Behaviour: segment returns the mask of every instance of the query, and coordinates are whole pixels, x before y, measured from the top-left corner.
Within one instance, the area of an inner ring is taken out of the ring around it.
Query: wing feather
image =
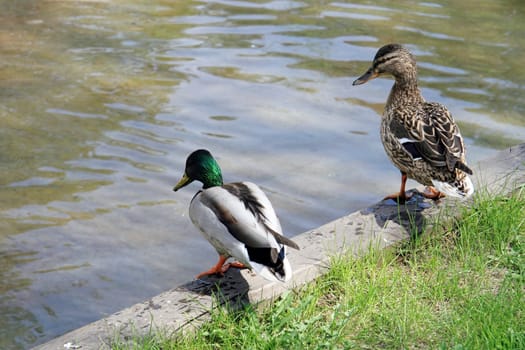
[[[436,167],[441,167],[446,166],[449,171],[453,172],[456,168],[472,175],[472,171],[464,162],[464,156],[465,150],[461,134],[450,113],[445,106],[438,103],[423,103],[423,110],[414,108],[404,112],[412,115],[408,118],[401,116],[392,120],[390,128],[403,145],[406,151],[411,155],[413,159],[421,158]]]
[[[297,244],[283,235],[280,223],[269,200],[262,190],[253,183],[245,182],[225,184],[221,187],[210,188],[206,190],[206,195],[203,199],[208,207],[216,214],[218,219],[225,225],[230,233],[239,241],[253,248],[263,248],[268,247],[275,248],[279,248],[277,243],[284,244],[296,249],[300,249]]]

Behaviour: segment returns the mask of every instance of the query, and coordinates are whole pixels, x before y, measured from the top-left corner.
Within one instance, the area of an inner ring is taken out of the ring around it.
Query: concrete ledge
[[[211,278],[193,281],[158,295],[145,302],[137,304],[66,334],[34,348],[39,350],[86,349],[109,349],[111,340],[118,336],[122,339],[148,333],[151,329],[176,330],[186,327],[195,327],[209,318],[209,311],[212,307],[212,295],[219,287],[222,295],[221,302],[235,304],[245,302],[256,303],[274,298],[289,289],[300,286],[322,275],[329,266],[330,257],[341,252],[350,251],[357,255],[366,252],[369,246],[373,244],[385,247],[421,231],[440,217],[452,218],[458,214],[458,210],[449,210],[469,203],[446,198],[438,203],[423,199],[420,195],[416,195],[414,200],[405,206],[398,207],[391,201],[384,201],[294,237],[301,251],[290,250],[288,255],[294,271],[293,279],[287,284],[266,281],[246,270],[231,269],[223,279]],[[489,193],[506,193],[525,185],[525,143],[498,153],[496,156],[481,162],[474,167],[476,190]]]

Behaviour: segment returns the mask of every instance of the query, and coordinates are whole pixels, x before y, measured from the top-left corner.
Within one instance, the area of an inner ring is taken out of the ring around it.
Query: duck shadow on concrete
[[[406,203],[400,204],[391,199],[381,201],[374,205],[361,211],[361,214],[366,215],[373,214],[378,227],[387,230],[388,234],[399,236],[401,233],[406,238],[415,239],[424,232],[427,226],[429,214],[437,208],[436,204],[439,203],[425,198],[419,190],[413,189],[407,192],[412,193],[412,197]],[[393,225],[389,226],[390,222],[397,224],[399,226]],[[403,228],[400,233],[399,227]]]
[[[235,310],[240,308],[245,305],[249,304],[248,293],[250,286],[241,273],[241,269],[235,268],[231,268],[222,276],[214,275],[206,276],[200,279],[196,279],[176,288],[178,289],[197,294],[201,296],[207,296],[212,297],[217,304],[227,306],[231,310]]]

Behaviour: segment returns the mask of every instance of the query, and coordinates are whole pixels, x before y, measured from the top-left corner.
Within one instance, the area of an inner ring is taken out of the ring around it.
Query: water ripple
[[[272,1],[261,3],[257,3],[246,1],[224,0],[199,0],[199,2],[219,4],[228,6],[244,8],[251,9],[257,8],[258,9],[264,9],[278,11],[284,11],[288,10],[297,9],[307,6],[304,2],[290,1]]]
[[[417,28],[404,26],[395,26],[394,28],[399,30],[411,32],[421,34],[424,36],[431,38],[443,40],[449,40],[458,41],[462,42],[465,41],[465,38],[457,36],[454,36],[443,33],[438,33],[426,31]]]
[[[78,112],[65,110],[57,108],[49,108],[45,110],[47,113],[64,115],[69,116],[71,116],[81,118],[88,118],[103,119],[107,119],[107,116],[103,114],[92,113]]]
[[[302,32],[308,30],[322,30],[323,27],[311,25],[281,25],[277,26],[273,25],[251,25],[249,26],[223,27],[215,26],[203,26],[190,28],[185,30],[185,33],[191,35],[216,34],[236,34],[245,36],[248,35],[259,35],[271,33],[296,32]]]

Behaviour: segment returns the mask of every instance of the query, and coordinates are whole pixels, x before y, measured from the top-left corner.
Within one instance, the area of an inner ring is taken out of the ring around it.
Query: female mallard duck
[[[391,74],[395,80],[386,104],[381,123],[381,137],[386,153],[402,175],[400,192],[386,197],[384,199],[395,199],[401,203],[408,199],[405,190],[406,178],[411,178],[429,187],[424,197],[438,199],[446,195],[458,197],[468,197],[475,191],[470,176],[473,172],[466,164],[464,143],[458,127],[446,107],[438,103],[425,101],[418,87],[416,63],[410,52],[400,44],[389,44],[379,49],[374,58],[372,65],[364,74],[354,81],[352,85],[360,85],[383,74]]]
[[[184,175],[174,188],[174,192],[195,180],[202,182],[203,188],[192,198],[189,210],[189,216],[194,224],[215,248],[219,255],[219,261],[214,267],[197,275],[197,279],[206,275],[225,273],[229,267],[246,267],[255,269],[257,273],[269,280],[287,281],[291,278],[292,270],[286,255],[285,245],[299,250],[296,243],[282,235],[280,223],[268,198],[258,186],[249,182],[240,182],[223,184],[221,169],[208,150],[196,150],[187,157]],[[239,262],[224,264],[229,257],[236,258]]]

